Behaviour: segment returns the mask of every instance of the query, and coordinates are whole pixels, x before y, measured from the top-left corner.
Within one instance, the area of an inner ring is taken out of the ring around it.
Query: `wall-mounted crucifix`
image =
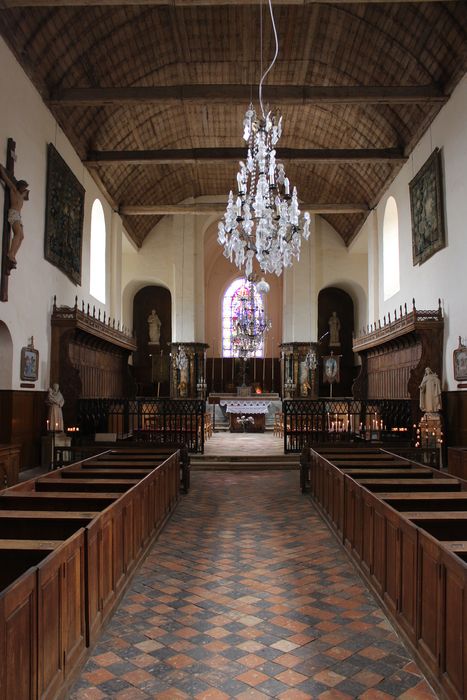
[[[6,168],[0,164],[0,178],[5,186],[2,238],[2,260],[0,294],[0,301],[8,301],[8,278],[12,270],[16,268],[16,256],[24,236],[21,214],[24,203],[29,197],[28,183],[23,180],[16,180],[14,173],[14,165],[16,158],[15,149],[16,145],[12,138],[8,138]],[[13,235],[10,241],[10,230]]]

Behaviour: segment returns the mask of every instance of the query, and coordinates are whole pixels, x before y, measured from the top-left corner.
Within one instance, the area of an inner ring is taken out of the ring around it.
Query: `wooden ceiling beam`
[[[210,6],[257,5],[257,0],[0,0],[0,9],[20,7],[46,7],[81,6],[93,7],[98,6],[115,6],[124,5],[185,7]],[[387,0],[274,0],[274,4],[278,6],[325,4],[332,4],[336,5],[345,4],[388,4]],[[436,2],[440,0],[410,0],[414,4]],[[408,0],[388,0],[393,4],[406,3]],[[447,0],[453,2],[463,2],[466,0]]]
[[[251,99],[251,86],[234,84],[228,85],[204,84],[193,85],[85,88],[71,88],[55,91],[47,102],[50,107],[96,107],[110,105],[124,105],[157,104],[163,106],[184,103],[223,103],[247,105]],[[322,104],[368,104],[445,103],[448,98],[438,86],[432,84],[423,86],[318,86],[266,85],[265,90],[266,99],[272,104],[290,105]]]
[[[191,149],[124,151],[90,151],[84,163],[90,168],[105,165],[181,165],[194,164],[199,165],[243,160],[247,157],[245,148],[198,148]],[[393,148],[379,149],[302,149],[280,148],[278,152],[278,159],[282,161],[292,160],[296,162],[331,163],[386,162],[397,163],[406,162],[407,158],[400,149]]]
[[[122,216],[154,216],[187,214],[191,215],[224,214],[227,203],[218,202],[214,203],[195,202],[195,203],[144,205],[126,205],[122,206],[118,209],[118,213]],[[361,203],[351,204],[334,204],[300,203],[301,210],[317,214],[367,214],[370,210],[367,204]]]

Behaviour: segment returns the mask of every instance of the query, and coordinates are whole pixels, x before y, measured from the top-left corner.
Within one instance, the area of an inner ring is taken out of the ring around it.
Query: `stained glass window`
[[[238,349],[234,345],[232,341],[235,334],[235,323],[237,319],[242,302],[242,298],[248,295],[248,285],[243,278],[238,278],[230,285],[226,291],[223,299],[222,316],[222,351],[224,357],[239,357]],[[264,314],[264,304],[261,295],[255,291],[255,313],[259,316]],[[262,341],[255,353],[257,357],[263,357],[264,353],[264,342]]]

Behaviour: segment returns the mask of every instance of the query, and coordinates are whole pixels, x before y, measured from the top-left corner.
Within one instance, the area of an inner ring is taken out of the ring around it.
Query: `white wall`
[[[125,244],[122,262],[123,311],[124,324],[131,328],[133,324],[133,298],[137,291],[147,285],[160,285],[170,290],[172,298],[172,342],[204,342],[204,270],[203,239],[204,233],[211,222],[210,217],[187,215],[170,215],[163,218],[146,238],[140,250]]]
[[[406,304],[410,308],[414,297],[417,309],[436,309],[441,298],[445,318],[443,390],[453,390],[458,387],[453,377],[452,353],[458,344],[458,336],[466,337],[467,333],[466,301],[467,297],[467,230],[467,76],[464,77],[454,93],[415,148],[411,156],[379,203],[376,210],[379,252],[379,318]],[[442,150],[444,182],[446,236],[446,247],[421,265],[412,266],[412,242],[409,183],[431,154],[435,146]],[[384,212],[388,196],[393,196],[397,204],[399,216],[400,280],[400,291],[385,302],[383,295],[383,262],[382,253]],[[372,223],[368,220],[360,235],[368,233]],[[368,323],[376,320],[369,316]]]
[[[89,232],[92,202],[99,196],[105,211],[107,234],[107,250],[112,251],[112,211],[49,111],[2,39],[0,39],[0,93],[2,97],[0,115],[0,161],[5,165],[7,140],[10,136],[16,143],[17,161],[15,165],[16,178],[27,180],[31,189],[30,199],[23,207],[23,218],[25,237],[17,257],[19,267],[9,276],[9,302],[0,303],[0,320],[4,322],[11,333],[13,344],[13,366],[12,389],[20,389],[20,348],[28,344],[29,337],[34,336],[34,344],[40,354],[40,369],[36,389],[45,389],[49,386],[50,338],[50,318],[54,294],[58,305],[73,305],[75,297],[109,312],[109,304],[99,304],[89,294]],[[76,287],[63,273],[44,259],[44,240],[47,150],[47,144],[52,142],[86,190],[82,256],[82,285]],[[113,269],[107,264],[107,300],[112,286],[110,275]],[[121,230],[120,218],[114,230]],[[3,190],[0,190],[0,200],[3,204]],[[118,253],[113,258],[118,261]]]
[[[356,329],[367,313],[368,268],[366,247],[359,245],[352,247],[346,247],[342,239],[330,224],[318,215],[313,218],[310,240],[302,244],[300,262],[296,263],[284,273],[284,303],[283,332],[284,342],[303,342],[317,340],[317,315],[318,295],[321,289],[332,286],[341,288],[350,295],[354,303],[355,316],[354,321]]]

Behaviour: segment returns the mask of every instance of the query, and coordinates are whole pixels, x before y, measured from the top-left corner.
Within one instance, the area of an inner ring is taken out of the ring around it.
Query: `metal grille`
[[[283,400],[284,452],[299,452],[307,445],[321,443],[334,443],[352,441],[382,441],[386,442],[412,444],[414,438],[413,417],[415,408],[411,400],[397,400],[311,399]]]
[[[204,452],[204,424],[205,404],[202,400],[158,399],[141,397],[136,399],[83,399],[79,401],[78,416],[81,434],[85,436],[98,432],[103,433],[115,433],[118,439],[132,438],[133,440],[149,442],[157,444],[186,447],[190,452]]]

